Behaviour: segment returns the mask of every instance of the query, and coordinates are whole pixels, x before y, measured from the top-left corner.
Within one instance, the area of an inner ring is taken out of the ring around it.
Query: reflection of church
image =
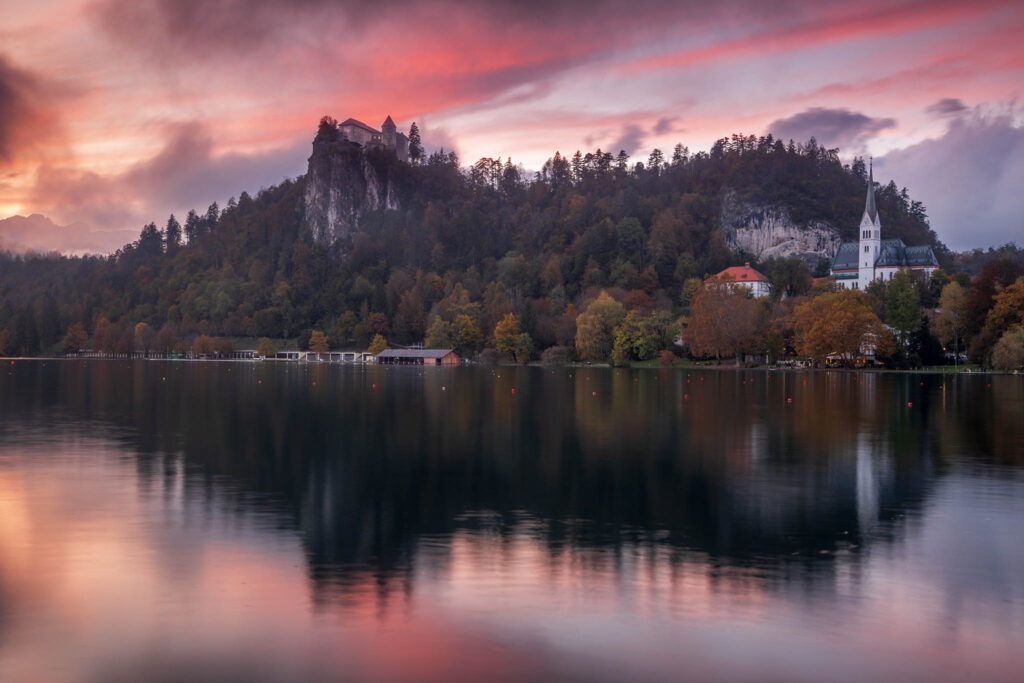
[[[931,246],[907,247],[901,239],[882,240],[880,236],[881,228],[875,197],[872,169],[869,173],[869,179],[865,209],[860,225],[860,241],[842,243],[836,253],[830,273],[840,289],[865,289],[873,279],[891,280],[895,273],[905,270],[922,272],[926,277],[939,266]]]

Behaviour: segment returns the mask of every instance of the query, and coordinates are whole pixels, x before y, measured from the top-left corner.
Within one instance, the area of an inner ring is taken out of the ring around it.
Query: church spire
[[[877,219],[877,208],[875,198],[873,176],[873,161],[869,156],[869,180],[866,200],[865,213],[869,216],[872,223],[874,223]]]

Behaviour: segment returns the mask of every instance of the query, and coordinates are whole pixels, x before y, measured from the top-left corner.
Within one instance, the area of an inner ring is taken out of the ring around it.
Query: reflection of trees
[[[828,552],[869,543],[862,533],[879,519],[921,503],[942,435],[956,430],[950,444],[972,438],[1003,459],[1024,436],[1008,411],[1020,406],[1021,386],[1006,384],[994,415],[965,389],[952,400],[908,376],[837,373],[696,372],[518,368],[467,370],[250,364],[96,361],[53,363],[17,378],[26,404],[12,391],[2,392],[6,414],[58,416],[108,426],[138,452],[137,466],[144,479],[167,477],[160,454],[183,454],[187,485],[204,491],[234,499],[234,506],[259,506],[269,498],[284,502],[284,524],[302,529],[316,586],[344,590],[348,580],[362,582],[371,571],[381,592],[408,585],[413,566],[443,567],[447,561],[444,541],[425,554],[424,541],[468,528],[467,511],[493,510],[500,534],[521,533],[511,521],[523,513],[538,521],[532,531],[554,554],[568,548],[666,547],[709,557],[714,564],[733,567],[787,562],[786,581],[811,581],[832,563]]]

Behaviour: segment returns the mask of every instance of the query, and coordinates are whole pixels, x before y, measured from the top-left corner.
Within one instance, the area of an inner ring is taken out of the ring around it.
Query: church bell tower
[[[869,180],[865,208],[860,225],[860,232],[858,262],[859,263],[857,288],[864,290],[875,277],[875,265],[880,249],[880,223],[875,198],[873,175],[873,163],[869,162]]]

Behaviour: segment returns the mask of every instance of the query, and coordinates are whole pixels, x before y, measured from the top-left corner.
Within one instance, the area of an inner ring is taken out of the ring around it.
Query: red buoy
[[[592,394],[592,396],[596,396],[596,391],[593,391]]]
[[[514,389],[516,388],[512,388],[510,392],[514,394],[516,390]]]
[[[910,407],[914,406],[912,402],[908,402],[907,406]]]
[[[684,400],[688,400],[688,394],[684,394]]]
[[[791,398],[787,398],[787,403],[792,403],[793,399]]]

